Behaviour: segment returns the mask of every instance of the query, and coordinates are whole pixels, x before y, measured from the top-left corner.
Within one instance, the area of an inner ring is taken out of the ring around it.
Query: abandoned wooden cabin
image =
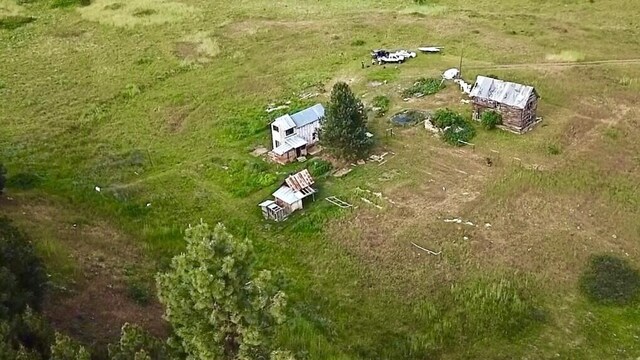
[[[293,212],[297,210],[303,209],[303,199],[314,195],[316,190],[312,188],[314,180],[306,169],[286,178],[284,184],[272,194],[275,200],[268,200],[258,204],[261,207],[264,218],[270,220],[281,221],[285,219]]]
[[[319,140],[319,130],[321,126],[321,121],[324,117],[325,109],[320,103],[294,114],[281,116],[274,121],[271,125],[272,141],[273,149],[269,154],[270,158],[277,163],[284,164],[293,161],[302,156],[306,156],[311,151]]]
[[[519,133],[523,133],[529,130],[536,124],[537,120],[536,114],[539,96],[535,89],[531,86],[514,83],[483,76],[478,76],[469,96],[471,97],[473,106],[473,119],[480,120],[484,111],[496,111],[502,115],[503,125],[510,130]]]

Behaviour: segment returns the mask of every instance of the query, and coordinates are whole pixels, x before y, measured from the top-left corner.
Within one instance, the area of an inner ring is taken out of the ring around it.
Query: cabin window
[[[279,132],[279,128],[277,126],[273,125],[272,126],[273,131],[278,132]]]
[[[275,142],[275,147],[279,147],[280,145],[280,143],[277,139]]]
[[[294,129],[292,128],[287,130],[286,129],[285,134],[286,136],[293,135],[294,131]]]

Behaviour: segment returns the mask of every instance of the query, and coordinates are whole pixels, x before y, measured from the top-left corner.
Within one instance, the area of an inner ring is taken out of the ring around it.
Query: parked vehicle
[[[387,63],[402,63],[405,61],[405,57],[394,53],[392,53],[387,56],[380,57],[378,58],[378,62],[382,64]]]
[[[406,59],[407,58],[414,58],[418,55],[414,52],[413,52],[405,50],[399,50],[392,53],[403,57]]]
[[[389,54],[389,52],[385,50],[381,49],[372,50],[371,54],[372,58],[373,59],[378,60],[378,58],[388,56]]]

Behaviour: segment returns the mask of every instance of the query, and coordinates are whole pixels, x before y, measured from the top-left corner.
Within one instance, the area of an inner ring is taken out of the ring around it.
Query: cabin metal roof
[[[288,152],[294,149],[307,145],[307,141],[301,137],[297,135],[287,137],[284,141],[284,143],[277,147],[272,150],[276,155],[283,155]]]
[[[276,126],[281,131],[287,130],[296,127],[296,124],[291,117],[287,114],[277,118],[272,124],[272,126]]]
[[[290,117],[297,127],[302,127],[308,124],[315,122],[319,120],[325,116],[325,111],[324,107],[320,104],[316,104],[316,105],[301,111],[290,116]]]
[[[470,97],[483,99],[514,107],[521,109],[525,108],[528,100],[533,93],[535,93],[535,89],[531,86],[514,83],[483,76],[478,76],[476,81],[470,93]]]

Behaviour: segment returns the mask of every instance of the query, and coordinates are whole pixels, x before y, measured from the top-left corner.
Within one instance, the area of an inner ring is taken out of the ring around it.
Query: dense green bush
[[[468,142],[475,136],[476,132],[475,128],[461,115],[449,109],[439,109],[434,115],[431,120],[434,126],[442,130],[442,140],[454,146],[463,146],[465,142]]]
[[[598,255],[592,257],[586,270],[583,274],[580,280],[580,289],[589,299],[597,303],[621,305],[627,304],[637,299],[640,291],[640,273],[635,269],[625,260],[609,255]]]
[[[482,114],[481,119],[481,123],[483,127],[487,130],[491,130],[495,129],[497,125],[501,125],[502,123],[502,115],[499,113],[495,111],[487,111]]]
[[[389,109],[390,105],[390,99],[387,97],[383,95],[379,95],[374,97],[372,103],[372,107],[376,108],[376,116],[380,117],[384,115]]]
[[[311,161],[310,162],[308,166],[308,170],[313,177],[319,177],[326,174],[327,173],[332,170],[332,165],[330,162],[323,160],[319,159],[315,159]]]
[[[404,97],[409,97],[414,96],[418,94],[427,95],[431,95],[436,93],[445,87],[444,83],[442,79],[430,78],[420,78],[410,87],[403,90],[402,95]]]

